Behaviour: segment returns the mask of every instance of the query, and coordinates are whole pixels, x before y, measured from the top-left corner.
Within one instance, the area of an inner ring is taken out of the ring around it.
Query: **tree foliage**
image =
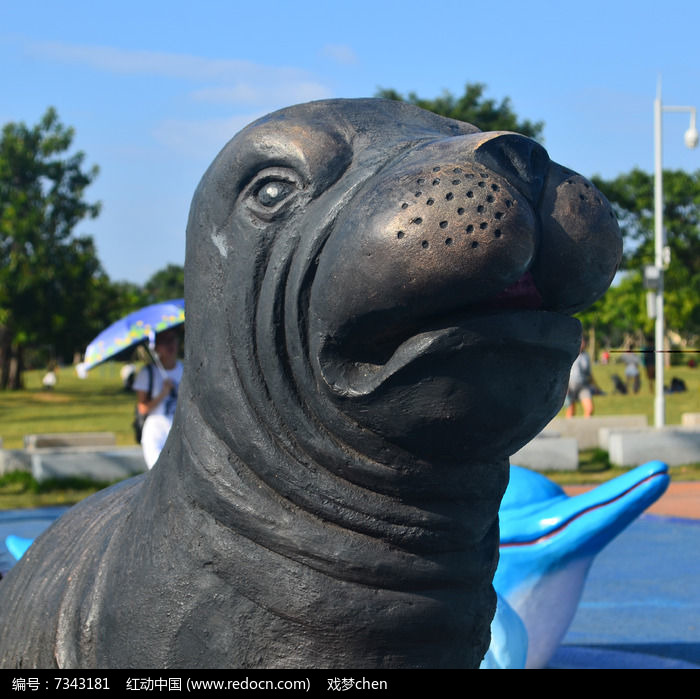
[[[84,219],[97,217],[100,207],[99,203],[88,203],[84,197],[85,191],[97,175],[98,167],[85,168],[83,152],[70,153],[75,131],[62,125],[55,110],[50,107],[36,126],[30,128],[23,123],[8,123],[3,127],[0,145],[0,387],[21,386],[22,351],[26,346],[47,344],[67,352],[81,341],[80,332],[91,333],[89,318],[96,297],[95,289],[108,283],[102,270],[91,237],[73,237],[74,227]]]
[[[143,287],[144,300],[145,304],[151,304],[178,298],[184,297],[184,269],[181,265],[170,264],[152,275]]]
[[[623,235],[624,249],[622,267],[625,277],[588,311],[580,316],[585,326],[594,326],[610,337],[619,340],[622,333],[651,335],[655,322],[647,316],[645,291],[642,283],[644,266],[654,264],[655,255],[654,206],[654,178],[651,174],[635,169],[610,181],[594,176],[593,181],[606,196],[615,208]],[[700,296],[700,172],[669,171],[663,173],[664,199],[663,218],[670,255],[670,263],[664,274],[664,303],[666,327],[688,341],[700,334],[700,305],[696,302]]]
[[[505,130],[517,132],[541,141],[544,124],[540,121],[520,120],[511,108],[511,100],[507,97],[498,102],[484,97],[485,85],[481,83],[467,83],[463,95],[456,97],[446,90],[438,97],[431,99],[419,98],[413,91],[405,97],[393,89],[379,89],[375,96],[381,98],[404,101],[446,117],[470,123],[485,131]]]

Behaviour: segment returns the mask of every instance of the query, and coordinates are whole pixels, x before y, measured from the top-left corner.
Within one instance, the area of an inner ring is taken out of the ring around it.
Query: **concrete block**
[[[633,467],[651,460],[658,459],[672,466],[694,463],[700,463],[700,428],[678,427],[669,427],[657,428],[651,427],[646,429],[632,430],[610,431],[608,438],[608,451],[611,463],[618,466]]]
[[[569,437],[547,436],[541,434],[524,446],[510,458],[510,463],[516,465],[539,471],[562,470],[576,470],[578,466],[578,444],[575,438]]]
[[[83,477],[98,481],[114,481],[124,479],[145,471],[146,467],[141,446],[114,449],[72,448],[41,449],[28,452],[31,462],[32,475],[39,481],[54,478]]]
[[[599,432],[600,428],[642,428],[647,427],[648,423],[646,415],[615,415],[595,416],[589,418],[575,417],[569,419],[558,417],[551,421],[544,429],[542,434],[548,434],[557,433],[564,437],[571,437],[577,440],[579,449],[590,449],[600,447]]]
[[[603,427],[599,429],[598,446],[605,451],[609,451],[610,434],[613,434],[629,432],[633,433],[637,433],[641,431],[645,431],[648,427],[641,426],[639,427]]]
[[[116,445],[116,438],[114,432],[75,432],[71,433],[60,433],[38,434],[25,435],[24,444],[25,449],[32,450],[44,448],[69,447],[112,447]]]
[[[31,459],[28,453],[23,450],[12,450],[0,449],[0,476],[15,471],[31,471]]]

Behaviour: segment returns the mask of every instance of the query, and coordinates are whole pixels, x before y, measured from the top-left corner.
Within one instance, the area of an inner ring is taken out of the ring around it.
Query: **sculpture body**
[[[151,472],[96,495],[70,511],[35,543],[0,585],[0,659],[3,666],[76,667],[335,667],[340,668],[477,667],[487,650],[495,600],[491,583],[498,557],[498,507],[508,480],[508,457],[549,422],[563,402],[569,370],[580,344],[580,325],[570,314],[587,306],[606,290],[621,256],[620,234],[608,204],[585,179],[553,163],[538,144],[515,134],[491,133],[399,103],[379,100],[334,100],[297,106],[269,115],[243,130],[220,152],[195,193],[188,226],[185,288],[187,309],[186,366],[174,426],[161,458]]]

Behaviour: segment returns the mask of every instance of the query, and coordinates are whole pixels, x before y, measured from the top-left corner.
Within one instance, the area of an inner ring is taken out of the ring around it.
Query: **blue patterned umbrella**
[[[145,342],[153,346],[156,334],[168,329],[182,325],[185,320],[184,299],[173,300],[147,306],[131,313],[112,324],[98,335],[87,347],[84,361],[80,366],[81,371],[88,371],[103,362],[113,358],[125,351]]]

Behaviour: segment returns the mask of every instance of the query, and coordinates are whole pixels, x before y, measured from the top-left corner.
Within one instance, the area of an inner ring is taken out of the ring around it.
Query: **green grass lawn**
[[[18,449],[24,447],[24,436],[28,434],[67,432],[115,432],[117,445],[134,445],[134,439],[131,427],[136,394],[124,391],[119,374],[121,364],[107,363],[90,371],[86,379],[80,380],[71,366],[58,371],[58,382],[56,388],[50,391],[42,390],[41,383],[43,372],[31,371],[25,373],[25,389],[18,391],[0,391],[0,435],[5,449]]]
[[[86,379],[80,380],[70,366],[59,371],[57,387],[49,392],[41,389],[42,372],[32,371],[25,373],[25,390],[0,392],[0,435],[5,449],[21,449],[26,434],[61,432],[114,432],[118,445],[135,445],[131,425],[136,395],[123,390],[119,374],[121,364],[107,363],[91,371]],[[0,478],[0,510],[74,503],[105,485],[79,481],[36,484],[29,474],[10,475]],[[594,396],[596,415],[625,414],[645,414],[651,426],[654,421],[654,397],[644,377],[639,394],[621,395],[613,393],[612,373],[624,377],[623,365],[614,364],[594,366],[594,378],[606,395]],[[668,425],[680,424],[682,412],[700,412],[700,369],[691,369],[686,366],[667,367],[665,377],[667,385],[673,377],[682,378],[688,389],[685,393],[669,394],[666,398],[666,421]],[[579,471],[548,473],[549,477],[561,484],[602,482],[622,473],[624,469],[611,468],[605,452],[593,450],[581,454]],[[700,463],[684,467],[674,467],[673,474],[676,480],[700,480]]]
[[[56,388],[51,391],[41,390],[42,371],[28,371],[25,376],[25,391],[0,391],[0,436],[6,449],[23,448],[24,434],[85,431],[94,432],[105,431],[114,432],[119,445],[133,445],[132,422],[135,394],[123,390],[119,374],[121,364],[109,362],[92,370],[84,381],[78,378],[72,367],[60,369]],[[595,365],[593,373],[597,383],[606,395],[594,396],[595,415],[642,414],[646,415],[650,425],[654,423],[654,397],[645,379],[638,394],[619,395],[613,393],[612,373],[624,377],[623,365],[613,363],[607,366]],[[686,366],[675,366],[666,368],[666,385],[675,376],[686,382],[687,392],[666,395],[666,421],[669,425],[680,424],[682,412],[700,412],[700,369],[691,369]]]
[[[29,472],[22,471],[16,471],[0,476],[0,510],[31,509],[52,506],[66,505],[70,506],[111,484],[81,478],[73,478],[57,480],[48,480],[38,483]]]
[[[642,384],[639,393],[623,395],[613,393],[612,375],[617,374],[624,382],[624,365],[614,363],[606,366],[594,364],[593,375],[598,385],[606,395],[594,396],[595,415],[645,414],[650,425],[654,425],[654,396],[642,370]],[[666,395],[666,421],[668,425],[680,424],[682,412],[700,412],[700,368],[692,369],[686,366],[672,366],[665,369],[664,382],[667,387],[674,376],[685,381],[688,391]],[[577,405],[577,414],[581,415],[581,408]],[[559,415],[564,414],[563,409]]]
[[[124,391],[119,373],[122,365],[108,362],[90,371],[87,379],[80,380],[71,366],[59,370],[57,387],[50,391],[43,390],[41,386],[42,371],[30,371],[25,373],[25,389],[20,391],[0,391],[0,435],[5,449],[21,449],[24,445],[24,436],[28,434],[66,432],[114,432],[118,446],[135,445],[131,426],[136,394]],[[37,482],[27,473],[11,473],[0,477],[0,509],[17,509],[59,505],[72,505],[107,485],[83,479]]]

